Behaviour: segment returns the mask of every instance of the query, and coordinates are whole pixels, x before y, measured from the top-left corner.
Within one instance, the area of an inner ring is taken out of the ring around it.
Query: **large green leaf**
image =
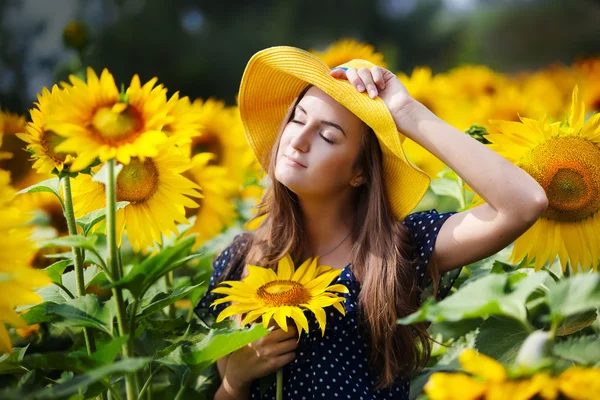
[[[70,300],[62,304],[50,304],[46,306],[47,312],[60,316],[64,319],[58,324],[69,327],[88,327],[98,329],[107,333],[112,336],[113,332],[113,322],[115,316],[108,304],[102,305],[100,304],[96,295],[88,294],[88,295]]]
[[[142,318],[147,316],[154,312],[162,309],[189,295],[201,286],[200,284],[192,286],[184,287],[175,289],[172,293],[158,293],[150,298],[145,298],[141,301],[136,313],[139,318]],[[127,310],[131,313],[130,309]]]
[[[22,319],[29,325],[40,323],[51,322],[60,320],[60,317],[54,314],[48,312],[48,308],[57,304],[53,302],[44,302],[31,307],[26,313],[21,314]]]
[[[23,373],[24,371],[20,364],[23,359],[28,347],[28,346],[20,348],[16,346],[11,353],[5,353],[0,356],[0,375],[7,374]]]
[[[551,287],[546,296],[549,304],[551,313],[550,317],[552,321],[560,321],[569,316],[593,310],[600,307],[600,276],[596,273],[590,273],[588,274],[579,274],[562,280]]]
[[[77,219],[76,222],[83,230],[83,235],[87,236],[90,231],[94,226],[102,221],[106,218],[106,208],[100,208],[102,209],[95,210]],[[123,208],[130,203],[126,201],[116,202],[116,210]]]
[[[268,334],[269,330],[265,329],[261,324],[256,324],[248,329],[225,329],[211,330],[207,336],[201,341],[197,343],[183,342],[169,347],[162,352],[163,356],[157,360],[159,362],[176,371],[181,371],[183,367],[190,367],[197,371],[201,370],[228,354]]]
[[[458,321],[446,321],[432,324],[430,328],[432,335],[441,335],[442,340],[445,341],[456,339],[478,328],[484,321],[482,318],[475,318],[473,319],[466,319]]]
[[[36,400],[56,399],[76,394],[91,385],[107,377],[123,374],[132,373],[146,366],[152,360],[149,358],[128,358],[101,367],[87,372],[84,374],[76,376],[72,379],[62,383],[44,388],[32,393],[27,393],[27,399]],[[3,393],[5,399],[14,399],[23,400],[22,394],[14,393]]]
[[[430,187],[434,194],[441,196],[449,196],[457,200],[462,205],[462,188],[458,181],[451,179],[445,178],[441,178],[431,181]]]
[[[510,317],[527,324],[526,300],[533,291],[549,278],[547,272],[542,271],[528,275],[514,284],[513,290],[508,289],[509,275],[493,274],[483,277],[461,287],[457,292],[438,303],[429,298],[418,311],[397,321],[401,324],[410,324],[428,320],[433,322],[456,321],[473,318],[486,318],[492,315],[498,315]]]
[[[490,317],[479,328],[475,341],[475,346],[479,351],[504,363],[510,363],[514,361],[521,345],[528,336],[531,331],[529,327],[512,318],[500,317]]]
[[[565,318],[557,329],[555,334],[558,336],[565,336],[570,335],[583,329],[591,325],[596,319],[598,315],[595,309],[583,313],[571,315]]]
[[[553,349],[553,353],[558,356],[576,363],[586,365],[594,365],[600,362],[600,335],[595,335],[591,336],[570,337],[565,340],[554,345]]]
[[[21,190],[17,194],[31,193],[42,192],[46,192],[53,193],[57,197],[60,202],[63,209],[64,209],[64,204],[62,198],[60,194],[60,180],[56,177],[57,178],[52,178],[38,183]]]
[[[28,369],[37,369],[71,371],[77,373],[82,373],[112,363],[120,353],[122,344],[127,340],[127,337],[118,337],[107,343],[98,343],[98,349],[90,355],[83,351],[59,352],[35,353],[28,355],[22,360],[21,364]]]
[[[40,243],[41,247],[69,247],[82,248],[88,250],[94,250],[97,239],[97,236],[90,236],[88,237],[80,235],[73,235],[71,236],[61,237],[45,240]]]
[[[68,259],[69,260],[62,260],[54,263],[48,267],[44,269],[49,278],[55,283],[62,284],[62,276],[65,270],[68,266],[72,264],[72,260]]]
[[[120,280],[112,285],[125,287],[136,297],[141,297],[145,291],[161,277],[184,263],[191,258],[200,256],[199,254],[195,254],[188,256],[195,241],[195,236],[188,236],[175,243],[172,247],[163,248],[160,252],[147,258],[143,261],[135,266]]]

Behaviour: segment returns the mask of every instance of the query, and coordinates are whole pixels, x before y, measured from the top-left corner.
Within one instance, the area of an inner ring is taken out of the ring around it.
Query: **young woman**
[[[297,333],[292,325],[287,333],[280,329],[218,361],[222,383],[216,395],[217,399],[261,398],[260,378],[284,367],[284,397],[288,399],[338,398],[353,399],[409,398],[409,376],[425,364],[431,352],[425,325],[401,326],[395,320],[416,310],[429,285],[440,299],[447,295],[461,267],[498,252],[527,230],[547,207],[547,199],[541,186],[528,174],[472,138],[445,123],[412,97],[392,72],[362,60],[354,60],[332,70],[310,53],[291,47],[273,47],[255,54],[246,66],[240,89],[239,104],[248,142],[271,180],[260,207],[261,224],[254,232],[241,235],[217,257],[208,291],[195,310],[201,318],[218,295],[209,292],[221,281],[243,279],[247,263],[275,268],[279,259],[289,252],[297,265],[310,256],[320,255],[319,263],[343,270],[337,282],[350,288],[345,301],[346,317],[330,311],[324,337],[316,328],[297,343]],[[487,204],[459,213],[438,214],[436,210],[409,214],[421,199],[431,180],[406,159],[401,144],[405,135],[420,144],[450,167],[486,200]],[[261,397],[275,398],[274,382]],[[216,316],[226,305],[209,310]]]

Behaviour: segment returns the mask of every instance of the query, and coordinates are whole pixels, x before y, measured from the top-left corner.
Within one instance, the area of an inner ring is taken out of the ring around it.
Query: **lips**
[[[284,153],[284,157],[288,159],[288,161],[294,164],[296,164],[301,167],[306,168],[306,166],[296,159],[292,157],[285,154]]]

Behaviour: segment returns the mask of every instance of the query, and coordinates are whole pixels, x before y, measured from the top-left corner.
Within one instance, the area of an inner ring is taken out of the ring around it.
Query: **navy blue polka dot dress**
[[[396,384],[389,390],[374,390],[376,378],[368,367],[368,351],[365,339],[359,330],[357,311],[360,286],[355,278],[350,265],[344,268],[337,282],[346,285],[350,291],[345,296],[346,315],[342,316],[337,310],[328,310],[325,333],[323,337],[313,316],[308,311],[309,333],[301,336],[295,360],[284,367],[284,398],[297,400],[306,399],[362,399],[366,400],[389,399],[409,399],[409,380],[405,377],[398,377]],[[441,226],[453,212],[440,214],[433,209],[408,215],[402,223],[411,230],[418,252],[415,263],[417,283],[423,291],[419,304],[431,291],[432,281],[424,282],[425,273]],[[221,295],[209,292],[221,281],[220,275],[227,267],[236,250],[230,245],[213,262],[214,270],[207,292],[195,309],[196,314],[204,320],[210,312],[214,317],[229,304],[222,304],[213,309],[208,306]],[[439,285],[438,300],[447,296],[460,271],[457,269],[441,275]],[[269,386],[261,388],[260,381],[255,381],[252,387],[252,399],[275,399],[275,384],[273,380]]]

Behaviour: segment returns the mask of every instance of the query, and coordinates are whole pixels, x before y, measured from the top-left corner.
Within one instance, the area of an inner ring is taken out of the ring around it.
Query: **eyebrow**
[[[338,129],[339,130],[346,136],[346,134],[345,132],[340,125],[337,124],[329,121],[324,120],[320,120],[319,122],[324,125],[332,126],[333,127]],[[308,115],[308,114],[304,108],[302,106],[298,105],[297,104],[297,108],[301,110],[303,112]]]

